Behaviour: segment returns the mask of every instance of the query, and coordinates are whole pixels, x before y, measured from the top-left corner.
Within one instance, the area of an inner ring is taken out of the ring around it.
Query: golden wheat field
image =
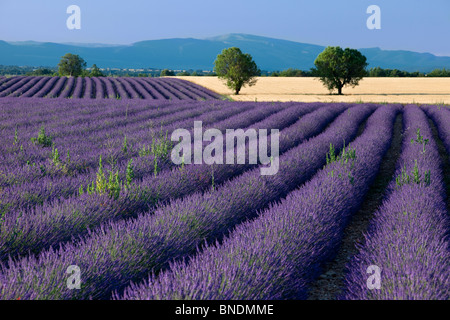
[[[203,86],[220,94],[228,96],[237,101],[274,101],[331,102],[382,102],[397,103],[450,104],[450,78],[364,78],[356,88],[344,87],[342,96],[330,95],[328,91],[317,78],[292,78],[270,77],[259,77],[255,86],[242,88],[240,95],[236,95],[217,77],[188,77],[179,77]]]

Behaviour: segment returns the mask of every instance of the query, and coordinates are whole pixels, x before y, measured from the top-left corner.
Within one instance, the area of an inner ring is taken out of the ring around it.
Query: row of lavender
[[[192,254],[205,239],[213,240],[221,237],[230,229],[282,197],[312,176],[325,162],[325,155],[331,141],[338,148],[355,136],[359,126],[374,110],[376,106],[357,106],[340,115],[325,132],[297,146],[289,142],[294,146],[280,157],[280,173],[270,178],[260,176],[259,167],[247,172],[209,191],[188,195],[181,199],[176,199],[154,210],[140,214],[135,218],[108,221],[75,241],[64,244],[58,249],[54,247],[43,251],[36,257],[32,255],[16,261],[9,261],[2,269],[1,278],[3,297],[10,298],[17,296],[28,299],[44,298],[53,299],[84,298],[109,298],[112,291],[126,286],[130,280],[138,280],[150,271],[165,268],[172,259]],[[316,134],[326,123],[315,127],[312,116],[285,135],[287,140],[294,139],[300,142],[312,134]],[[81,290],[68,290],[65,286],[67,263],[78,265],[83,271],[83,286]],[[329,110],[321,115],[329,121],[333,111]],[[39,221],[43,217],[36,217],[34,224],[38,225]],[[79,211],[74,211],[73,218],[80,216]],[[52,275],[43,277],[37,274]]]
[[[59,77],[17,76],[18,77],[4,78],[0,80],[0,97],[41,97],[54,98],[59,97],[63,98],[112,99],[154,99],[177,100],[215,100],[220,99],[220,95],[195,84],[184,80],[173,78],[134,78],[84,77]]]

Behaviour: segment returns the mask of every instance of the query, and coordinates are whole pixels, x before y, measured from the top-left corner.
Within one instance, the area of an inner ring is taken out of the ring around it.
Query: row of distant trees
[[[365,76],[368,77],[450,77],[450,70],[444,69],[436,69],[428,73],[420,72],[410,72],[397,69],[385,69],[378,67],[367,69]],[[314,67],[307,71],[293,68],[289,68],[281,71],[261,71],[259,76],[282,77],[316,77],[320,76]],[[204,76],[205,74],[201,71],[190,71],[177,72],[167,69],[161,70],[160,76]],[[208,76],[217,76],[216,72],[207,73]]]
[[[217,76],[216,72],[205,72],[201,70],[189,70],[178,72],[169,69],[165,69],[161,71],[154,70],[142,72],[125,70],[118,70],[100,71],[105,76],[145,77],[172,76]],[[436,69],[428,73],[418,72],[409,72],[396,69],[385,69],[378,67],[374,68],[370,68],[367,72],[366,77],[450,77],[450,70],[445,68],[441,69]],[[47,67],[39,67],[41,68],[29,67],[7,66],[0,65],[0,75],[17,75],[40,76],[59,76],[58,69]],[[261,70],[261,77],[316,77],[318,76],[314,69],[308,71],[292,68],[280,71],[271,71]],[[83,76],[92,76],[90,70],[84,70]]]
[[[62,57],[58,65],[58,74],[61,76],[72,76],[76,77],[81,76],[102,77],[106,76],[102,72],[97,66],[96,64],[93,65],[90,71],[86,71],[86,63],[83,58],[78,55],[73,54],[69,53]],[[175,72],[168,69],[161,70],[160,76],[176,76]]]
[[[143,72],[133,71],[122,69],[103,71],[98,68],[95,63],[90,69],[83,69],[80,76],[90,77],[95,76],[114,76],[137,77],[179,76],[217,76],[216,72],[207,72],[200,70],[189,70],[178,72],[168,69],[160,71],[156,69],[147,70]],[[385,69],[378,67],[368,69],[365,77],[450,77],[450,70],[445,68],[441,69],[436,69],[428,73],[418,72],[410,72],[397,69]],[[17,75],[40,76],[60,76],[58,68],[44,67],[37,68],[29,66],[8,66],[0,65],[0,75]],[[264,77],[317,77],[319,76],[314,68],[307,71],[294,68],[287,68],[289,69],[278,71],[270,71],[262,70],[260,75]]]
[[[104,77],[149,77],[172,76],[217,76],[214,72],[198,70],[194,70],[177,72],[168,69],[160,70],[132,71],[128,69],[102,69],[104,70],[98,69]],[[4,66],[0,65],[0,75],[15,75],[38,76],[60,76],[58,68],[42,67],[37,68],[33,67]],[[82,72],[81,76],[91,77],[95,74],[99,74],[94,71],[93,73],[87,69]],[[92,70],[96,70],[94,64]]]
[[[420,72],[410,72],[397,69],[385,69],[378,67],[370,68],[366,73],[366,77],[450,77],[450,70],[444,69],[436,69],[428,73]],[[290,68],[282,71],[275,71],[270,73],[266,73],[267,76],[278,77],[317,77],[318,75],[314,68],[308,71],[299,70],[299,69]]]
[[[218,75],[214,72],[207,72],[200,70],[189,70],[178,72],[172,71],[174,70],[165,69],[161,71],[160,76],[216,76]]]
[[[368,70],[367,75],[369,77],[450,77],[450,70],[444,69],[446,68],[440,69],[435,69],[429,73],[417,72],[409,72],[396,69],[383,69],[379,67],[375,67],[377,68],[372,68]]]

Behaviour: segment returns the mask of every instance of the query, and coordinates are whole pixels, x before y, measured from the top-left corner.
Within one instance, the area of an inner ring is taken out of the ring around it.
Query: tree
[[[369,65],[366,62],[366,57],[361,54],[358,50],[347,48],[344,50],[339,47],[327,47],[323,52],[319,54],[314,63],[316,67],[317,73],[320,79],[329,90],[337,89],[340,96],[342,93],[342,88],[347,85],[354,87],[359,84],[359,82],[366,74],[365,68]]]
[[[166,76],[175,76],[175,73],[173,71],[166,69],[165,69],[161,71],[160,75],[161,77]]]
[[[60,76],[64,76],[66,75],[71,76],[75,76],[76,77],[82,74],[83,69],[86,67],[86,63],[80,56],[69,53],[68,53],[62,57],[58,65],[58,71]]]
[[[237,96],[244,85],[253,86],[256,82],[255,77],[260,75],[261,73],[256,64],[253,60],[250,54],[243,54],[239,48],[235,47],[232,47],[224,50],[217,57],[214,63],[215,64],[214,71],[220,79],[226,80],[226,84],[230,89],[234,90]]]
[[[98,65],[94,64],[93,65],[91,69],[90,76],[93,77],[104,77],[104,75],[101,71],[97,66]]]
[[[371,68],[369,71],[369,72],[368,76],[373,77],[386,77],[386,73],[387,74],[386,70],[379,67],[375,67],[377,68]]]
[[[429,73],[428,74],[427,76],[432,77],[450,77],[450,70],[443,68],[442,70],[440,69],[435,69]]]
[[[303,76],[303,72],[302,71],[297,69],[290,68],[285,70],[284,70],[279,73],[279,76],[282,77],[301,77]]]
[[[401,71],[397,69],[393,69],[393,71],[392,69],[389,76],[392,77],[401,77],[403,76]]]

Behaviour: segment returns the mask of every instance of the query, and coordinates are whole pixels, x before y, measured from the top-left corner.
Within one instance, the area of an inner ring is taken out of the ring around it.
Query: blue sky
[[[356,48],[379,47],[383,49],[402,49],[450,56],[450,0],[316,0],[312,1],[290,0],[169,0],[160,1],[148,0],[109,1],[95,0],[0,0],[0,39],[8,41],[23,41],[27,40],[57,42],[68,42],[130,44],[136,41],[169,38],[203,38],[230,33],[244,33],[322,45],[336,45]],[[368,5],[378,5],[381,9],[381,30],[369,30],[366,26],[366,21],[369,16],[366,12]],[[66,26],[66,21],[69,16],[66,12],[67,7],[74,4],[81,8],[81,30],[69,30]]]

